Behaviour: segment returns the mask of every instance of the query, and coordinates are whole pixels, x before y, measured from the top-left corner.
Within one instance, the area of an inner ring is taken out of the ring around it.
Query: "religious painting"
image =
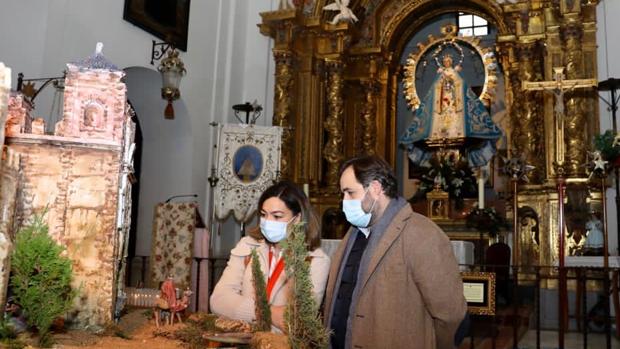
[[[262,192],[279,178],[282,128],[240,124],[220,125],[219,135],[218,150],[214,157],[218,181],[214,189],[215,214],[218,219],[224,219],[232,212],[236,220],[240,222],[246,222],[253,218],[257,208],[257,201]]]
[[[233,156],[233,162],[234,172],[238,179],[246,183],[254,181],[261,173],[263,165],[263,160],[260,151],[254,146],[247,145],[239,148]]]
[[[189,20],[190,0],[125,0],[123,19],[135,25],[174,46],[174,47],[183,51],[187,51],[188,27]]]

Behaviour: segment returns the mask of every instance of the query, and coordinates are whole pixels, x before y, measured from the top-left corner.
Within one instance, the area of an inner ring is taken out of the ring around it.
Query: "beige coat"
[[[260,242],[251,237],[247,236],[242,238],[232,250],[228,263],[210,298],[211,311],[220,316],[247,321],[253,321],[255,317],[254,303],[255,293],[252,280],[251,262],[248,261],[252,249],[257,248],[260,264],[267,280],[268,261],[269,247],[264,241]],[[318,247],[317,249],[308,253],[311,258],[310,269],[311,278],[313,285],[313,293],[318,305],[320,305],[323,297],[330,265],[330,258]],[[284,270],[273,288],[270,303],[272,305],[286,305],[288,301],[289,285]]]
[[[412,211],[409,205],[405,205],[396,215],[389,225],[378,243],[365,274],[358,277],[357,287],[362,287],[357,304],[350,312],[351,348],[417,348],[421,349],[450,348],[454,346],[454,334],[466,312],[466,304],[463,294],[463,284],[449,240],[443,231],[427,218]],[[331,319],[335,284],[347,242],[351,237],[350,230],[334,255],[325,300],[325,323],[329,326]]]

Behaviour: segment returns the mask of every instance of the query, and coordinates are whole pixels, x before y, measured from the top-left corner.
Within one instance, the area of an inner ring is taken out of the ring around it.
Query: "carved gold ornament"
[[[483,63],[485,74],[485,83],[480,98],[484,105],[488,107],[493,99],[497,82],[497,61],[494,53],[492,49],[482,47],[478,37],[463,37],[457,35],[457,30],[455,25],[450,24],[445,26],[441,29],[442,36],[437,38],[430,34],[427,41],[418,43],[418,50],[411,53],[408,57],[404,67],[404,71],[403,88],[405,97],[409,106],[412,110],[416,110],[420,105],[420,98],[415,87],[416,73],[418,64],[429,50],[433,50],[432,57],[438,63],[437,58],[441,51],[448,46],[456,48],[460,55],[460,59],[457,63],[457,66],[462,63],[464,55],[461,45],[470,46],[481,58]]]

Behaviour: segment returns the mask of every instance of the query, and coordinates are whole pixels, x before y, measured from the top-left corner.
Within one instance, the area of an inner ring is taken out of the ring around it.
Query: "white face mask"
[[[342,200],[343,210],[345,214],[347,221],[353,225],[359,228],[366,228],[370,222],[372,215],[372,210],[376,202],[376,199],[373,203],[370,209],[371,212],[366,213],[362,207],[362,201],[368,193],[368,188],[361,200],[360,199]]]
[[[267,240],[272,243],[277,243],[281,241],[286,238],[287,234],[287,226],[294,218],[287,222],[283,222],[268,220],[261,217],[260,220],[260,228],[262,233]]]

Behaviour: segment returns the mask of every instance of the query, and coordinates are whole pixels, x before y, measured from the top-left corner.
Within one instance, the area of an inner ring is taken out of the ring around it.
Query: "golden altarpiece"
[[[518,205],[537,214],[540,235],[533,264],[551,265],[558,260],[558,194],[556,182],[559,161],[570,190],[585,193],[588,209],[601,210],[601,192],[589,185],[585,165],[592,138],[599,130],[597,96],[594,88],[558,88],[563,94],[559,100],[564,106],[563,126],[559,128],[554,115],[556,95],[538,89],[525,86],[523,82],[554,81],[554,68],[563,67],[565,79],[595,79],[597,75],[596,38],[596,0],[520,0],[516,1],[472,0],[439,1],[431,0],[351,0],[349,7],[360,21],[331,24],[336,13],[322,9],[333,0],[305,0],[297,8],[261,13],[260,32],[274,40],[275,88],[273,124],[285,127],[281,166],[282,176],[301,184],[309,183],[311,200],[322,214],[329,208],[338,206],[341,198],[338,192],[338,169],[344,159],[359,154],[379,154],[395,165],[399,134],[396,130],[396,114],[397,93],[403,70],[399,60],[409,39],[431,19],[442,14],[463,11],[483,17],[497,28],[495,55],[501,67],[505,86],[504,95],[510,125],[506,132],[509,152],[516,151],[535,169],[529,176],[531,182],[519,186]]]

